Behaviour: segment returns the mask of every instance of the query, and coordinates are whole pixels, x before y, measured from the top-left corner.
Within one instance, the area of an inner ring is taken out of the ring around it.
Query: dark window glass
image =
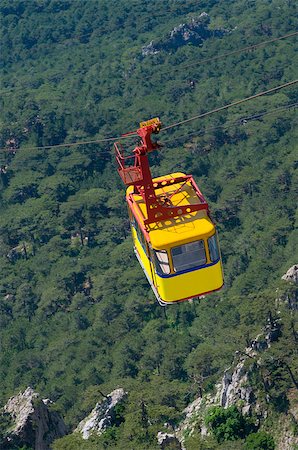
[[[136,229],[137,223],[137,222],[134,216],[132,214],[131,216],[131,225],[135,227]]]
[[[134,217],[133,216],[131,223],[133,227],[134,227],[136,231],[137,237],[145,252],[147,253],[147,247],[146,240],[140,228],[138,223]]]
[[[189,243],[171,249],[174,271],[177,272],[189,269],[203,265],[206,263],[206,256],[204,244],[203,240],[193,242]]]
[[[214,235],[208,239],[208,243],[210,256],[211,262],[217,261],[218,260],[220,256],[219,254],[219,250],[218,246],[217,239],[216,235]]]
[[[156,272],[160,274],[169,274],[170,272],[170,267],[169,262],[168,255],[166,250],[154,250]]]

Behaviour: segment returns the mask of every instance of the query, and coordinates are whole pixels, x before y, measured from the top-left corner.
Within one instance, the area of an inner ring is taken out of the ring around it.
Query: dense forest
[[[69,146],[63,144],[112,138],[136,129],[140,121],[158,116],[166,126],[297,79],[297,34],[272,42],[267,42],[297,31],[298,17],[295,2],[278,0],[220,2],[215,0],[181,2],[177,0],[142,2],[135,0],[1,0],[1,14],[0,225],[0,406],[11,396],[29,385],[54,402],[71,432],[103,396],[121,386],[128,392],[118,424],[101,436],[85,441],[71,435],[56,442],[54,449],[157,449],[156,435],[166,423],[178,424],[183,410],[198,394],[199,387],[204,393],[212,393],[218,380],[233,360],[236,351],[244,349],[265,325],[269,313],[282,322],[282,333],[278,343],[268,350],[267,363],[271,376],[269,414],[263,425],[269,437],[273,434],[281,403],[286,404],[298,378],[297,312],[276,304],[276,290],[286,295],[292,288],[279,279],[297,260],[296,165],[298,89],[295,85],[170,130],[161,131],[158,137],[164,148],[149,156],[153,175],[157,176],[177,171],[192,173],[208,201],[218,229],[225,274],[225,289],[202,299],[164,308],[159,306],[133,253],[125,197],[125,188],[117,174],[111,141]],[[171,30],[195,20],[201,20],[200,37],[171,40]],[[228,442],[218,442],[215,434],[206,447],[189,442],[187,449],[228,449]],[[250,446],[241,435],[232,448],[264,449]],[[135,145],[134,139],[123,142],[130,151]],[[0,429],[0,441],[5,433],[3,425]]]

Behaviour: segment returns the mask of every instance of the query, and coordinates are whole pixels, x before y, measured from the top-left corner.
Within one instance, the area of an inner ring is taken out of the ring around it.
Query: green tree
[[[244,448],[246,449],[244,450],[274,450],[275,448],[274,438],[267,433],[260,431],[256,433],[251,433],[246,439]]]
[[[217,407],[210,408],[206,416],[205,421],[207,425],[211,428],[213,434],[218,442],[222,442],[231,440],[235,440],[244,438],[253,428],[252,422],[245,418],[235,405],[225,409],[221,407],[215,406]]]

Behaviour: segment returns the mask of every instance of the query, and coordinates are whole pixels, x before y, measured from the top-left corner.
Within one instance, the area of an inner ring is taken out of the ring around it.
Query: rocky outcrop
[[[295,450],[298,446],[298,436],[293,433],[293,430],[297,428],[298,424],[298,406],[296,405],[290,407],[286,415],[283,415],[279,421],[278,428],[279,432],[279,436],[277,440],[277,445],[276,450]],[[292,394],[296,397],[296,392]]]
[[[278,288],[276,292],[277,292],[276,302],[278,306],[281,303],[285,304],[290,310],[298,311],[298,265],[296,264],[289,268],[287,272],[280,278],[287,282],[287,286]]]
[[[220,383],[216,387],[215,395],[207,395],[202,398],[198,398],[187,407],[183,412],[185,417],[176,430],[176,435],[183,445],[185,433],[190,437],[195,431],[199,429],[202,436],[206,436],[208,432],[204,422],[204,416],[206,411],[212,406],[221,406],[225,408],[236,404],[241,405],[243,415],[249,415],[259,407],[256,402],[256,393],[254,393],[252,388],[249,384],[249,377],[248,370],[245,363],[247,358],[254,358],[256,354],[251,348],[247,348],[245,352],[238,353],[236,357],[241,359],[236,365],[226,370]]]
[[[211,30],[209,29],[210,17],[205,11],[196,18],[192,18],[190,22],[180,24],[171,31],[168,36],[156,42],[152,41],[147,45],[142,47],[142,57],[155,54],[162,50],[169,52],[175,50],[180,47],[187,44],[200,45],[207,39],[214,37],[220,37],[227,33],[227,30],[221,29]]]
[[[161,449],[165,450],[170,447],[173,450],[183,450],[183,448],[180,442],[177,437],[173,434],[163,432],[159,432],[157,436],[158,443]]]
[[[242,411],[243,414],[247,414],[251,411],[251,407],[255,399],[255,395],[252,389],[249,385],[248,374],[244,366],[244,361],[240,361],[236,366],[233,372],[226,371],[223,377],[222,382],[222,389],[220,393],[220,405],[225,408],[229,407],[242,401],[243,404]]]
[[[296,264],[289,268],[287,272],[281,277],[283,280],[297,284],[298,284],[298,264]]]
[[[156,54],[161,50],[158,50],[159,43],[155,44],[151,40],[150,43],[142,47],[142,55],[143,57]]]
[[[108,395],[104,398],[104,400],[96,404],[95,408],[91,412],[88,417],[81,421],[75,431],[82,434],[83,439],[88,439],[92,434],[101,435],[108,427],[113,425],[114,419],[115,407],[126,397],[126,392],[121,388],[120,388],[113,391]]]
[[[196,429],[200,430],[201,435],[203,436],[207,435],[207,429],[205,426],[203,419],[204,413],[208,407],[218,403],[218,398],[209,395],[202,397],[196,399],[183,410],[184,419],[179,425],[175,431],[175,435],[181,444],[182,449],[185,450],[184,443],[185,435],[192,436],[195,430]]]
[[[9,448],[9,445],[28,445],[36,450],[46,450],[50,449],[50,444],[56,439],[66,434],[66,427],[63,420],[57,412],[53,411],[49,408],[49,404],[52,403],[49,399],[43,400],[40,397],[30,386],[24,391],[15,396],[10,398],[4,408],[4,412],[10,415],[13,425],[6,437],[5,445]]]
[[[259,355],[270,347],[271,343],[278,340],[281,335],[281,326],[278,319],[273,319],[271,313],[269,313],[266,324],[262,333],[258,335],[244,351],[237,351],[235,355],[238,360],[237,364],[232,368],[226,370],[219,386],[221,389],[219,393],[219,404],[225,408],[237,404],[242,404],[242,412],[244,415],[251,414],[253,410],[258,416],[260,405],[256,403],[257,397],[257,393],[252,390],[249,379],[251,372],[261,370]]]
[[[272,342],[276,341],[281,335],[281,325],[279,319],[273,318],[269,312],[266,325],[263,330],[250,344],[244,351],[237,351],[235,354],[235,360],[233,365],[225,371],[221,380],[216,386],[214,395],[209,394],[196,399],[183,411],[184,419],[176,429],[174,434],[180,442],[182,450],[184,445],[185,436],[191,436],[195,430],[199,430],[202,437],[208,435],[208,430],[204,422],[204,417],[207,410],[213,406],[220,406],[227,408],[233,405],[237,405],[242,411],[243,415],[250,415],[254,414],[257,422],[267,416],[267,404],[258,400],[259,392],[255,391],[250,382],[250,377],[253,372],[257,372],[261,373],[261,361],[262,353],[266,351],[270,346]]]

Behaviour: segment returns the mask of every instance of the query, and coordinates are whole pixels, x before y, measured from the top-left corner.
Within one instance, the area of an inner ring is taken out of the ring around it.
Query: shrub
[[[217,406],[210,409],[207,414],[205,421],[207,425],[211,428],[213,434],[219,443],[229,440],[235,440],[244,438],[251,431],[253,426],[250,420],[245,418],[235,405],[225,409],[221,407]]]
[[[264,432],[259,432],[255,433],[251,433],[247,438],[245,444],[245,450],[273,450],[275,449],[275,445],[273,437]]]

